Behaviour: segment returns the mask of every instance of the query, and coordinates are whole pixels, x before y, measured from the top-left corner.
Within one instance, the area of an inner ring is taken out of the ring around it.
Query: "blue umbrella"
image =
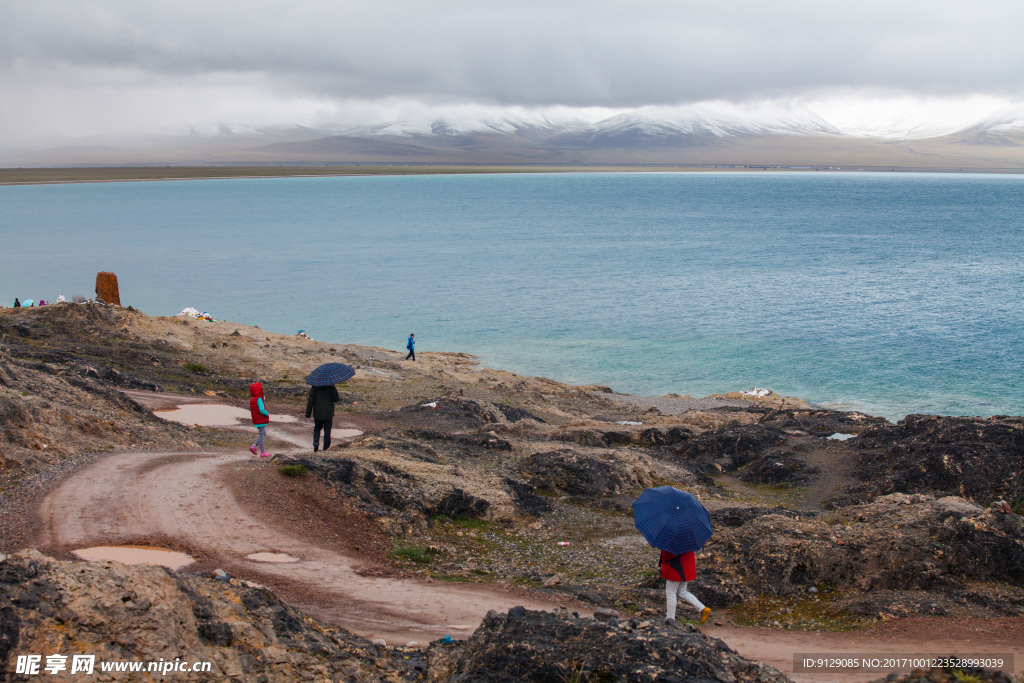
[[[708,511],[690,494],[667,485],[645,490],[633,504],[635,525],[651,546],[676,554],[700,550],[713,533]]]
[[[322,386],[331,386],[349,379],[354,376],[355,370],[350,366],[340,363],[333,362],[322,365],[313,371],[306,379],[306,383],[315,387]]]

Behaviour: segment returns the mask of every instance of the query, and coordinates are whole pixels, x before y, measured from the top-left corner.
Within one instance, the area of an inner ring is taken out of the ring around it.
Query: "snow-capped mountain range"
[[[646,107],[616,112],[598,110],[585,117],[571,111],[519,111],[509,114],[478,114],[474,112],[439,112],[434,116],[427,115],[384,124],[334,128],[335,134],[361,137],[388,135],[400,136],[520,134],[526,131],[548,131],[553,134],[575,135],[629,132],[649,136],[682,135],[710,135],[722,138],[755,135],[843,136],[891,140],[914,140],[952,135],[961,132],[990,130],[1003,133],[1024,129],[1024,110],[996,112],[981,119],[950,118],[926,118],[915,112],[896,112],[834,122],[805,105],[772,102],[749,105],[739,105],[726,102],[710,102],[674,107]]]
[[[757,103],[708,102],[679,106],[656,106],[625,109],[555,107],[539,109],[461,106],[409,109],[389,118],[379,115],[375,121],[266,126],[223,124],[207,129],[139,131],[131,135],[93,137],[0,152],[0,165],[44,165],[150,163],[253,164],[357,163],[591,165],[783,165],[828,168],[836,166],[1024,170],[1024,107],[1003,108],[983,117],[920,107],[891,108],[883,113],[853,111],[848,107],[772,101]]]

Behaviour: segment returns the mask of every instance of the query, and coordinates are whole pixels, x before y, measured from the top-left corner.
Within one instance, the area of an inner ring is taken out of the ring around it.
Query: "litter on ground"
[[[177,315],[210,321],[215,321],[207,312],[201,312],[192,307],[186,307]]]

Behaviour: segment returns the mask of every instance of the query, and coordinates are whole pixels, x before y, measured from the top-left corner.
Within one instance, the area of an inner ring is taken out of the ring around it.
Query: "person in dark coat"
[[[677,600],[677,596],[685,600],[695,607],[700,613],[700,623],[704,624],[711,614],[711,610],[705,606],[691,593],[687,592],[687,583],[696,579],[696,564],[694,551],[678,555],[662,550],[659,563],[662,578],[666,579],[666,592],[667,612],[666,621],[674,624]]]
[[[311,387],[308,396],[305,414],[306,418],[314,417],[314,432],[313,451],[318,452],[321,432],[323,430],[323,450],[327,450],[331,442],[331,435],[335,405],[340,399],[336,386]]]
[[[13,307],[15,308],[19,308],[21,307],[21,303],[20,301],[16,296]]]

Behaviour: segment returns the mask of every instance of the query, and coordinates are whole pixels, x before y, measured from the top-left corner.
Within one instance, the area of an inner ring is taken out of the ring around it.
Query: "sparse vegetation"
[[[187,372],[196,373],[202,373],[209,374],[208,368],[201,363],[187,362],[183,364],[182,369]]]
[[[431,554],[428,548],[424,546],[409,544],[399,543],[395,545],[393,553],[396,557],[411,561],[417,564],[429,564],[432,560]]]
[[[841,631],[855,630],[864,624],[863,619],[850,615],[843,610],[835,607],[833,603],[840,595],[833,589],[824,588],[816,597],[763,595],[730,608],[733,620],[737,625],[771,628]]]
[[[287,477],[296,478],[306,475],[308,470],[303,464],[290,464],[288,465],[284,465],[278,468],[279,473]]]
[[[965,672],[959,669],[953,669],[951,673],[960,683],[982,683],[982,679],[979,677]]]

